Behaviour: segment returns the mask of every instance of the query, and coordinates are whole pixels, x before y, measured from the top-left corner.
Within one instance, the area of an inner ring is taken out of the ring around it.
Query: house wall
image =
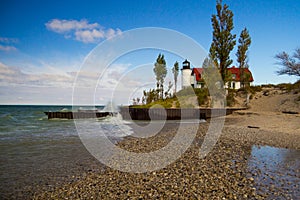
[[[225,85],[225,88],[236,89],[240,89],[241,87],[241,85],[239,81],[229,81],[231,82],[227,82]]]
[[[197,84],[196,76],[194,75],[190,75],[192,74],[192,70],[190,69],[182,69],[182,88],[191,86],[192,84],[194,88],[202,88],[202,85],[198,83]],[[229,88],[229,83],[228,81],[225,85],[225,88],[235,89],[237,90],[241,88],[241,82],[239,81],[231,81],[230,83],[230,87]],[[234,80],[236,79],[236,75],[233,79]],[[251,85],[252,85],[252,82],[248,83]]]

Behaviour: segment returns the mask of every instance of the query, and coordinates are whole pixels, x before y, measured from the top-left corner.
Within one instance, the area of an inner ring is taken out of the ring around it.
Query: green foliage
[[[238,49],[236,54],[237,58],[237,62],[239,63],[240,72],[241,86],[244,87],[245,87],[245,83],[249,82],[250,76],[251,75],[243,72],[245,71],[244,69],[249,67],[248,64],[247,52],[251,43],[251,38],[247,29],[245,28],[241,33],[238,42],[239,42]]]
[[[228,95],[226,97],[226,105],[229,107],[233,106],[235,103],[235,98],[234,98],[236,93],[235,90],[229,89],[228,91]]]
[[[186,88],[184,89],[179,91],[176,96],[179,98],[181,98],[181,102],[184,102],[185,98],[187,98],[195,96],[197,97],[198,105],[201,106],[207,103],[208,99],[209,93],[207,88]],[[184,104],[179,106],[181,107],[186,107],[188,104],[181,103]]]
[[[143,93],[144,97],[143,95],[144,102],[145,100],[147,105],[148,104],[154,101],[157,101],[158,99],[158,94],[159,96],[158,91],[159,90],[151,89],[148,91],[144,90]]]
[[[213,32],[213,40],[210,49],[210,57],[219,68],[222,78],[224,82],[226,81],[226,77],[227,69],[232,63],[233,62],[230,58],[230,53],[233,49],[236,43],[235,39],[236,35],[231,33],[234,27],[233,22],[233,15],[232,11],[228,9],[228,5],[224,4],[222,7],[222,1],[218,0],[217,3],[216,7],[217,13],[216,15],[212,15],[211,22],[212,20]]]
[[[177,99],[171,98],[173,99],[169,98],[171,99],[160,100],[154,101],[150,103],[143,105],[135,105],[131,107],[138,108],[148,108],[155,107],[153,108],[161,106],[165,108],[171,108],[173,104],[173,101]]]
[[[206,57],[202,65],[203,70],[202,77],[204,80],[207,87],[209,87],[209,90],[214,90],[217,88],[211,88],[215,86],[215,83],[221,80],[221,78],[219,70],[212,60]]]
[[[289,83],[280,83],[282,84],[277,84],[279,85],[275,86],[281,90],[287,90],[289,93],[293,88],[293,84]]]
[[[133,105],[133,107],[140,108],[148,108],[159,105],[165,108],[171,108],[172,106],[176,106],[176,108],[193,108],[198,106],[194,105],[187,100],[192,97],[197,96],[198,103],[200,106],[205,104],[206,102],[207,104],[209,94],[207,89],[206,88],[202,89],[198,88],[198,89],[189,88],[185,88],[185,89],[179,91],[175,97],[170,97],[165,99],[161,99],[153,100],[152,98],[152,101],[147,100],[147,103],[143,105]],[[156,91],[152,89],[147,93],[145,90],[146,95],[152,94]],[[146,96],[146,100],[150,97]]]
[[[262,86],[251,86],[247,87],[241,88],[237,90],[237,93],[243,93],[247,94],[248,93],[255,94],[257,92],[261,92],[262,90]]]
[[[275,57],[278,61],[277,64],[283,66],[283,68],[277,71],[277,74],[280,75],[289,75],[298,76],[300,79],[300,48],[297,48],[292,56],[285,52],[278,53],[280,54],[275,55]]]
[[[208,91],[208,89],[206,88],[201,89],[197,88],[196,90],[195,88],[195,94],[196,94],[199,106],[201,106],[205,104],[206,102],[207,104],[209,94]]]
[[[240,37],[238,41],[239,42],[238,49],[236,54],[237,58],[237,62],[239,63],[239,68],[247,68],[247,52],[251,43],[251,38],[247,29],[246,28],[241,32]]]
[[[163,54],[159,54],[154,65],[154,66],[153,70],[156,76],[157,86],[158,93],[160,94],[159,97],[161,99],[163,99],[164,91],[163,86],[165,78],[167,74],[166,62]]]
[[[173,85],[171,81],[169,81],[168,88],[166,92],[164,94],[166,99],[167,98],[171,98],[172,96],[171,89],[173,86]]]
[[[273,84],[262,84],[261,87],[266,88],[272,88],[276,86]]]
[[[300,91],[300,80],[298,81],[297,82],[293,84],[289,83],[282,83],[277,85],[276,87],[282,90],[287,90],[289,92],[294,91],[292,90],[299,91]]]
[[[300,80],[294,83],[295,84],[289,83],[283,83],[275,85],[273,84],[264,84],[260,86],[251,86],[249,87],[249,91],[253,94],[255,94],[257,92],[261,92],[262,90],[262,88],[277,88],[281,90],[287,90],[288,92],[293,91],[300,91]]]
[[[255,94],[257,92],[261,92],[262,91],[262,87],[260,86],[250,86],[249,88],[249,92],[252,92],[250,93]]]
[[[186,87],[188,88],[185,88],[177,92],[176,96],[179,97],[190,96],[195,94],[194,91],[195,90],[191,87]]]

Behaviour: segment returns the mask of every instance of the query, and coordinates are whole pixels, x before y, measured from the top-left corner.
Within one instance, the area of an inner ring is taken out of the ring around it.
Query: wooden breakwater
[[[141,108],[125,107],[121,107],[120,109],[120,113],[125,120],[170,120],[193,119],[208,119],[208,118],[224,116],[230,114],[231,114],[235,111],[240,110],[244,110],[247,108],[202,108],[198,109],[190,108],[171,108],[167,109],[155,108],[147,109],[149,108]]]
[[[231,114],[235,111],[240,110],[244,110],[247,108],[202,108],[198,109],[190,108],[170,108],[166,109],[158,108],[150,108],[152,109],[144,108],[121,107],[119,112],[122,116],[123,119],[128,120],[170,120],[193,119],[206,119],[214,117],[218,117],[226,115]],[[44,112],[48,117],[48,119],[60,118],[61,119],[72,119],[93,118],[99,118],[104,117],[116,114],[111,112],[85,111],[68,112],[64,111],[50,111],[48,112]]]
[[[98,118],[105,117],[109,115],[110,115],[114,114],[110,112],[82,112],[78,111],[74,112],[68,111],[70,112],[56,111],[50,111],[48,112],[44,112],[48,117],[48,119],[52,119],[56,118],[63,119],[74,119],[91,118]]]

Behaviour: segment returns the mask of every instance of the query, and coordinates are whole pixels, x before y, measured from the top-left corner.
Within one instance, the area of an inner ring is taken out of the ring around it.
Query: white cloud
[[[22,72],[19,68],[13,67],[8,66],[0,62],[0,86],[9,86],[7,85],[13,86],[20,85],[24,86],[47,87],[51,86],[52,87],[63,87],[61,88],[69,87],[71,88],[73,84],[74,78],[74,77],[64,74],[54,74],[48,73],[34,74],[26,73]]]
[[[118,104],[125,104],[138,89],[142,91],[144,83],[142,77],[135,77],[135,70],[128,74],[128,70],[133,66],[130,64],[123,64],[119,63],[113,64],[101,74],[100,72],[94,71],[85,71],[81,70],[79,73],[80,78],[76,79],[78,72],[74,71],[66,71],[52,65],[51,66],[46,63],[42,64],[44,70],[37,72],[26,72],[17,67],[12,67],[0,62],[0,92],[2,99],[0,99],[0,103],[36,103],[40,104],[44,103],[53,104],[53,103],[62,104],[62,102],[71,103],[72,98],[83,104],[91,102],[90,99],[97,99],[97,103],[104,104],[111,98],[115,99]],[[73,86],[75,86],[77,97],[73,95]],[[62,96],[64,100],[59,100]],[[74,80],[76,80],[76,84],[74,85]],[[138,95],[141,96],[142,93]]]
[[[79,30],[75,32],[75,36],[76,40],[81,41],[85,43],[92,43],[96,41],[97,39],[101,39],[105,37],[105,33],[101,30],[98,30],[94,29],[92,30]]]
[[[15,74],[17,70],[11,68],[0,62],[0,74],[3,75],[11,75]]]
[[[72,71],[66,72],[58,68],[44,64],[45,71],[37,72],[25,72],[20,69],[16,67],[8,66],[0,62],[0,86],[10,85],[13,86],[20,85],[24,86],[47,87],[52,87],[71,88],[74,86],[74,82],[76,79],[76,87],[85,88],[97,87],[98,82],[98,87],[102,88],[111,89],[117,85],[120,81],[122,75],[131,64],[114,64],[109,68],[102,74],[98,72],[94,71],[84,71],[82,70],[78,72]],[[132,87],[132,81],[136,81],[131,77],[127,77],[126,81],[123,84],[127,87]],[[136,84],[136,82],[133,83]]]
[[[14,38],[12,38],[0,37],[0,42],[3,43],[17,43],[18,41],[18,39]]]
[[[52,19],[45,24],[47,28],[47,29],[60,34],[63,34],[67,39],[72,38],[78,41],[80,41],[86,43],[92,43],[99,42],[100,39],[109,39],[113,37],[122,33],[120,29],[115,30],[111,28],[107,29],[104,28],[97,23],[89,23],[87,20],[83,19],[79,21],[75,20],[68,20]]]
[[[1,45],[1,44],[0,45],[0,51],[5,51],[7,52],[12,51],[16,51],[17,49],[17,48],[11,45],[7,45],[9,44],[13,44],[18,42],[18,40],[14,38],[12,38],[0,37],[0,43],[3,43],[5,43]]]
[[[15,51],[18,49],[13,46],[6,46],[0,45],[0,51],[4,51],[8,52],[9,51]]]
[[[122,31],[120,29],[116,29],[116,30],[110,28],[110,30],[109,28],[106,32],[106,36],[108,39],[113,37],[117,35],[121,35]]]
[[[80,30],[87,29],[89,30],[100,27],[98,23],[89,24],[89,22],[88,21],[84,19],[79,21],[75,20],[67,20],[53,19],[46,23],[46,27],[50,30],[59,33],[64,33],[73,30]]]

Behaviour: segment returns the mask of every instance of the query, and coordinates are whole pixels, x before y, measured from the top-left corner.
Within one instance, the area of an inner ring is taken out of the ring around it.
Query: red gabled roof
[[[192,73],[192,75],[195,75],[196,81],[203,81],[202,78],[202,74],[204,69],[202,68],[193,68]],[[237,68],[234,66],[230,68],[228,68],[228,72],[232,73],[230,74],[235,74],[235,76],[236,76],[234,80],[239,81],[240,81],[240,68]],[[248,68],[244,68],[244,73],[248,74],[250,75],[249,80],[251,82],[255,81],[254,80],[251,72]]]
[[[230,68],[228,68],[228,70],[232,75],[235,74],[236,76],[237,77],[233,80],[240,81],[240,75],[241,69],[239,68],[237,68],[234,66]],[[253,82],[254,81],[251,71],[247,68],[245,68],[243,69],[245,74],[249,74],[250,75],[249,80],[249,82]]]
[[[196,81],[201,81],[202,79],[201,74],[202,76],[203,70],[203,68],[193,68],[192,73],[192,75],[195,75]]]

